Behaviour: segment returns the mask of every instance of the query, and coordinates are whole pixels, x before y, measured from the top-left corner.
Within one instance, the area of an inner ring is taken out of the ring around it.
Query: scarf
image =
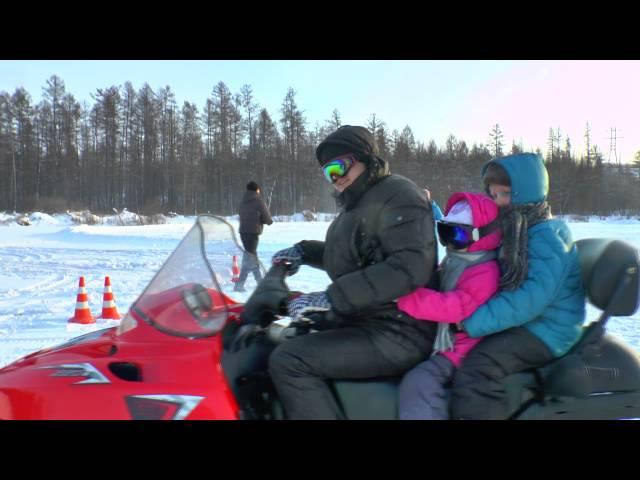
[[[527,276],[528,268],[528,256],[527,252],[528,236],[528,228],[552,218],[550,207],[546,201],[537,203],[518,205],[510,205],[500,209],[500,217],[503,234],[502,246],[500,253],[500,264],[502,273],[499,285],[500,289],[511,290],[518,288]]]
[[[460,277],[466,268],[492,260],[497,257],[496,250],[472,252],[459,252],[447,249],[447,253],[441,264],[439,271],[440,283],[440,291],[444,292],[454,290]],[[439,322],[437,326],[437,333],[433,348],[433,354],[453,349],[453,336],[447,323]]]

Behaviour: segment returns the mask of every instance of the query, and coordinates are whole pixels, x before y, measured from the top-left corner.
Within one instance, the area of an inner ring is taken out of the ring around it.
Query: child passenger
[[[401,383],[399,393],[399,419],[449,419],[449,404],[445,387],[451,380],[455,371],[469,351],[479,342],[481,338],[472,338],[459,327],[459,322],[466,318],[497,292],[500,276],[500,270],[495,249],[499,246],[502,236],[499,228],[498,207],[487,195],[463,192],[453,194],[448,200],[444,218],[437,223],[439,241],[446,247],[446,255],[439,266],[440,291],[422,287],[398,299],[398,308],[416,319],[439,322],[433,355],[406,373]]]
[[[547,200],[549,184],[548,172],[539,154],[523,153],[503,157],[489,162],[482,170],[486,190],[500,208],[503,239],[500,254],[502,273],[499,293],[462,322],[463,330],[474,339],[485,337],[469,354],[455,376],[451,393],[451,414],[453,419],[506,419],[514,414],[519,405],[508,398],[503,379],[512,374],[539,367],[564,354],[579,340],[585,316],[585,296],[577,250],[568,227],[562,220],[552,218]]]

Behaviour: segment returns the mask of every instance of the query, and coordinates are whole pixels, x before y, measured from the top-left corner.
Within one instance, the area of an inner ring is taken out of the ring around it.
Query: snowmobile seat
[[[624,316],[633,314],[637,310],[640,295],[638,277],[640,266],[638,251],[626,242],[601,238],[580,240],[576,242],[587,301],[604,312],[599,320],[586,326],[578,343],[564,356],[541,368],[523,372],[505,378],[504,385],[509,403],[516,409],[518,405],[524,405],[543,398],[583,398],[596,392],[640,390],[640,379],[634,375],[640,365],[638,358],[634,351],[605,333],[604,324],[611,315]]]
[[[613,337],[605,333],[605,324],[610,316],[629,316],[637,311],[640,296],[639,283],[640,260],[637,249],[622,241],[607,239],[584,239],[577,242],[585,290],[588,301],[603,312],[600,319],[584,327],[584,331],[580,340],[567,354],[541,369],[545,393],[557,397],[583,397],[600,392],[606,392],[640,390],[640,379],[635,374],[640,366],[640,360],[635,351]]]
[[[384,378],[357,380],[337,380],[329,381],[329,385],[345,416],[349,420],[398,420],[398,386],[402,377],[386,377]],[[282,405],[277,396],[272,396],[272,419],[283,419],[287,418]]]
[[[402,376],[359,380],[335,380],[331,382],[336,397],[346,416],[349,420],[393,420],[398,418],[398,387]]]
[[[637,372],[638,357],[633,350],[609,336],[604,336],[604,323],[609,316],[629,316],[637,311],[640,295],[639,283],[640,261],[637,250],[625,242],[609,239],[585,239],[576,242],[587,299],[603,312],[599,321],[586,327],[581,339],[571,352],[536,372],[532,370],[509,376],[503,381],[507,397],[514,410],[540,399],[541,395],[556,397],[583,397],[592,393],[605,391],[640,390],[640,378],[620,372]],[[333,381],[335,392],[347,417],[355,419],[397,419],[397,390],[401,377],[371,380]],[[600,348],[586,357],[583,352],[584,346],[597,340]]]

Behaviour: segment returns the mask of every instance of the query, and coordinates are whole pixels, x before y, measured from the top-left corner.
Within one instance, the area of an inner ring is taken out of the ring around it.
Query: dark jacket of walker
[[[262,233],[264,224],[271,225],[273,221],[268,208],[263,200],[256,191],[247,190],[240,204],[239,211],[240,222],[239,229],[239,233],[247,233],[260,235]]]

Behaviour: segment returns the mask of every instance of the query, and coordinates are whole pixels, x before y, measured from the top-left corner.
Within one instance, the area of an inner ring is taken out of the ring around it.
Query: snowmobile
[[[273,265],[244,304],[233,300],[232,256],[244,255],[231,225],[218,216],[201,215],[123,318],[119,326],[91,332],[57,346],[34,352],[0,369],[0,419],[171,419],[175,420],[226,419],[287,419],[267,371],[269,353],[280,343],[298,335],[314,334],[315,313],[294,322],[286,317],[286,302],[291,292],[286,283],[288,264]],[[585,239],[577,242],[588,301],[603,312],[599,319],[585,326],[581,339],[568,354],[543,367],[507,377],[504,386],[514,411],[511,419],[599,419],[640,418],[640,355],[604,330],[611,316],[630,316],[637,311],[640,291],[638,251],[623,241],[608,239]],[[328,382],[347,419],[397,419],[397,390],[400,377],[363,380],[338,380]]]

